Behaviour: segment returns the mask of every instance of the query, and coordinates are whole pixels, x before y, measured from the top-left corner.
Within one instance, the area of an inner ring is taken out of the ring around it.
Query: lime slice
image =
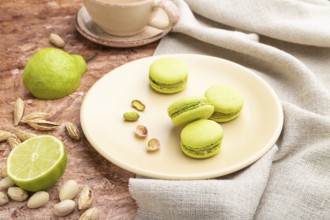
[[[45,190],[54,186],[58,179],[61,177],[65,170],[67,162],[67,159],[65,147],[62,141],[51,135],[41,135],[29,139],[18,145],[11,151],[7,160],[7,173],[14,183],[25,190],[34,192],[37,191]]]

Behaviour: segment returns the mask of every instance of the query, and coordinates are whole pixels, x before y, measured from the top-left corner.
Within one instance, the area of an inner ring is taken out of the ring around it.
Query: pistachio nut
[[[79,187],[76,181],[74,180],[67,180],[60,189],[59,195],[60,201],[71,199],[75,198],[78,193],[79,189]]]
[[[46,204],[49,200],[49,196],[48,192],[43,191],[39,191],[39,192],[34,193],[29,199],[27,203],[28,208],[34,209],[32,208],[38,208]]]
[[[28,193],[26,191],[19,187],[9,187],[7,193],[10,199],[12,199],[12,200],[20,202],[26,200],[28,196]]]
[[[54,215],[58,216],[60,217],[65,216],[69,214],[74,211],[76,205],[75,201],[71,200],[64,200],[54,205],[53,210]]]
[[[10,187],[14,186],[16,184],[8,177],[4,177],[6,178],[1,179],[0,184],[0,190],[6,190]]]
[[[62,48],[65,46],[65,41],[58,35],[54,33],[51,33],[49,37],[50,42],[57,47]]]
[[[7,204],[9,201],[8,197],[4,192],[0,191],[0,206]]]
[[[145,106],[141,101],[137,100],[132,100],[131,104],[133,108],[134,108],[139,111],[144,111],[145,110]]]
[[[7,177],[7,171],[5,166],[4,166],[0,168],[1,171],[0,174],[1,177]]]
[[[123,115],[125,121],[137,121],[139,118],[140,117],[138,113],[134,111],[130,111],[132,112],[125,112]]]

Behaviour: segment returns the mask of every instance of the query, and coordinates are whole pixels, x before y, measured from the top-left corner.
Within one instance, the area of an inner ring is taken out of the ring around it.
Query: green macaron
[[[184,125],[195,120],[202,119],[206,119],[210,117],[213,113],[214,109],[214,107],[208,103],[205,97],[193,96],[189,97],[185,97],[175,101],[171,104],[169,106],[167,110],[168,114],[172,121],[174,125],[178,126],[180,125]]]
[[[183,128],[181,132],[181,148],[184,154],[190,157],[200,159],[207,158],[216,155],[219,151],[221,147],[223,136],[223,130],[220,124],[211,120],[201,119],[202,120],[197,120],[190,123]]]
[[[165,58],[160,58],[156,60],[150,65],[149,72],[149,81],[152,88],[156,91],[162,93],[168,93],[166,94],[176,93],[181,91],[186,88],[188,77],[188,70],[186,65],[180,60],[175,58],[169,57],[163,57]]]
[[[244,98],[240,91],[232,86],[224,85],[215,85],[208,88],[205,93],[205,97],[210,104],[214,106],[214,112],[210,118],[212,120],[219,122],[227,122],[236,118],[240,115],[242,109],[244,104]]]

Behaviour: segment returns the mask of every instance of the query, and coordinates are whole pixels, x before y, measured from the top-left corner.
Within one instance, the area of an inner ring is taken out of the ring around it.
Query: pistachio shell
[[[135,134],[139,137],[146,137],[148,134],[148,130],[146,126],[142,125],[137,125],[135,130]]]
[[[16,128],[11,131],[17,136],[19,140],[23,142],[24,141],[30,138],[37,136],[37,135],[33,133],[27,132]]]
[[[94,197],[93,192],[90,187],[86,185],[87,186],[84,186],[80,194],[78,202],[78,207],[80,210],[88,208],[92,205]]]
[[[78,220],[96,220],[98,216],[99,211],[98,210],[96,207],[92,207],[94,208],[90,208],[83,213]]]
[[[7,141],[7,139],[13,135],[12,133],[7,131],[1,130],[0,131],[0,142]]]
[[[13,133],[13,136],[12,136],[7,139],[7,142],[10,146],[12,150],[13,148],[21,143],[20,139],[15,135]]]
[[[160,146],[160,143],[158,139],[154,138],[153,138],[149,140],[147,144],[147,151],[149,152],[153,152],[159,150]]]
[[[67,122],[65,126],[67,133],[73,140],[78,141],[79,141],[81,137],[80,136],[80,132],[77,126],[74,124],[70,122]]]
[[[20,98],[19,98],[15,101],[14,108],[14,126],[17,126],[22,118],[24,113],[25,105],[24,101]]]

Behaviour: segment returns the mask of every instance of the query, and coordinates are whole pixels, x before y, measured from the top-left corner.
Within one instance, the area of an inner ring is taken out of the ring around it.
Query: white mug
[[[105,32],[115,36],[130,36],[140,34],[146,26],[151,26],[163,30],[167,30],[173,27],[179,18],[179,10],[173,2],[169,0],[84,0],[84,5],[92,19],[96,24],[102,28]],[[153,18],[155,13],[160,7],[167,15],[168,19],[168,23],[157,23]]]

